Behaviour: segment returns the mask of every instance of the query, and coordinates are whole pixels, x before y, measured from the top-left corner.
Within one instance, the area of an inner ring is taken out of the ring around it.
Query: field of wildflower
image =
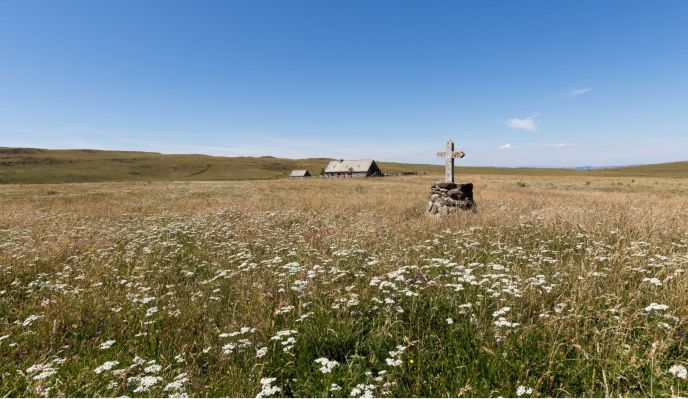
[[[240,396],[244,397],[545,396],[667,396],[688,394],[688,179],[519,176],[472,176],[478,211],[438,219],[424,215],[431,176],[341,180],[70,184],[66,185],[0,185],[0,396]]]

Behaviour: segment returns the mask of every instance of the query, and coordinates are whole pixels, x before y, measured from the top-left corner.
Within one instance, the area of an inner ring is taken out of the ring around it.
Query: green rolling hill
[[[238,180],[271,179],[285,177],[293,169],[307,169],[317,176],[330,160],[329,158],[289,159],[270,157],[220,157],[192,154],[184,155],[126,151],[79,150],[55,150],[0,147],[0,184],[130,181]],[[457,173],[464,174],[555,175],[617,176],[648,176],[682,178],[688,177],[688,161],[671,163],[590,170],[583,171],[567,169],[465,167],[457,167]],[[380,166],[385,173],[414,172],[421,174],[442,174],[443,166],[433,165],[380,162]]]

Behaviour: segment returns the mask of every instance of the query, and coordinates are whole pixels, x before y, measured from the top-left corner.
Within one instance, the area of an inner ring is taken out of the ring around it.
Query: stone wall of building
[[[473,198],[473,184],[469,182],[463,183],[459,183],[433,182],[429,192],[429,200],[427,208],[427,213],[434,215],[443,215],[452,213],[460,210],[462,211],[475,210],[475,204]]]

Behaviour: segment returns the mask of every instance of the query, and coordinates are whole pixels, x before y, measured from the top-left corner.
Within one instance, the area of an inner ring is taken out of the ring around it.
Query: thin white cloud
[[[589,88],[575,88],[570,91],[570,95],[573,96],[578,96],[589,92],[593,89],[588,87]]]
[[[505,121],[505,124],[509,127],[514,129],[525,130],[534,132],[538,130],[534,119],[540,116],[539,112],[529,117],[521,119],[517,118],[512,118]]]
[[[564,143],[557,143],[553,144],[545,143],[532,143],[524,144],[521,146],[516,146],[509,143],[497,147],[501,150],[513,150],[520,149],[524,150],[533,149],[547,149],[566,148],[573,147],[573,145]]]

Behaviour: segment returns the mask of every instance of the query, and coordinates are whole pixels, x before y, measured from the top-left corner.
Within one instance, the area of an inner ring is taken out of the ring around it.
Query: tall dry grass
[[[353,180],[290,180],[250,182],[134,183],[4,186],[0,192],[0,348],[0,393],[11,396],[258,396],[517,396],[664,396],[685,394],[687,281],[683,271],[688,265],[688,186],[681,180],[633,178],[518,177],[522,185],[509,176],[474,176],[478,212],[438,219],[424,215],[430,177]]]

